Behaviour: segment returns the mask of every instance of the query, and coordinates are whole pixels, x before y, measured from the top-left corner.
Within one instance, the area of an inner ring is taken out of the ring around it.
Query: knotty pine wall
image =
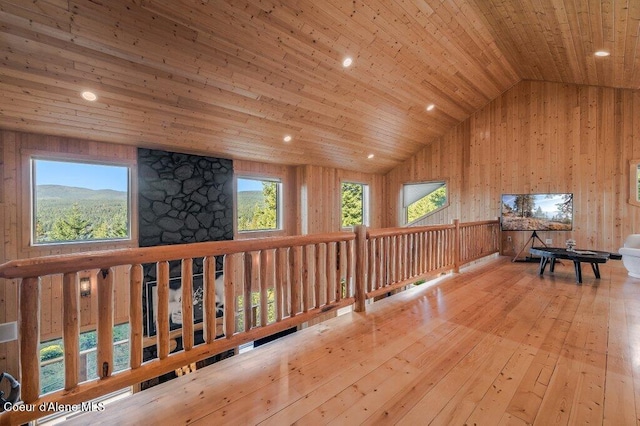
[[[370,214],[369,226],[373,228],[383,227],[385,213],[383,209],[384,203],[384,176],[324,167],[308,165],[297,167],[297,175],[300,186],[300,205],[298,220],[300,234],[308,234],[332,232],[341,231],[341,182],[363,183],[369,186],[370,196],[369,216]]]
[[[17,259],[90,250],[97,250],[137,246],[137,239],[124,244],[59,245],[54,247],[31,247],[29,243],[30,222],[29,165],[29,156],[33,154],[59,155],[63,158],[108,161],[123,161],[133,167],[134,182],[136,175],[137,148],[120,145],[0,130],[0,218],[3,239],[0,245],[0,263]],[[239,160],[234,160],[234,175],[249,177],[271,177],[281,179],[283,184],[283,232],[265,234],[257,233],[235,235],[236,238],[251,238],[278,235],[289,235],[340,231],[340,184],[343,180],[368,184],[370,191],[371,209],[370,222],[372,227],[380,227],[383,221],[384,176],[354,172],[324,167],[302,166],[287,166]],[[61,336],[61,280],[43,278],[41,300],[42,305],[41,322],[42,332],[41,341]],[[18,320],[18,280],[0,280],[0,323]],[[116,309],[115,321],[119,323],[128,321],[128,270],[116,270],[114,297]],[[17,341],[0,345],[0,370],[17,374],[18,368],[17,354],[18,348]],[[95,328],[97,298],[81,298],[81,327],[85,330]],[[137,224],[137,213],[134,203],[132,223]]]
[[[399,224],[400,191],[403,183],[439,179],[448,180],[451,202],[450,206],[426,220],[421,224],[447,223],[458,217],[463,221],[491,219],[500,216],[500,197],[502,193],[555,192],[574,192],[574,229],[570,232],[539,232],[541,239],[552,238],[554,245],[563,245],[566,238],[575,238],[579,247],[617,251],[627,234],[640,232],[640,207],[629,205],[629,160],[640,158],[640,91],[528,81],[522,81],[478,111],[439,140],[426,147],[410,160],[387,174],[387,192],[394,195],[387,200],[387,227]],[[523,232],[503,233],[502,254],[515,256],[532,234]],[[514,243],[506,242],[509,234]]]
[[[118,162],[132,167],[132,176],[136,176],[136,148],[132,147],[50,136],[21,133],[1,130],[0,135],[0,174],[2,184],[0,188],[0,220],[3,238],[0,248],[0,264],[10,260],[91,250],[102,250],[137,246],[137,229],[133,226],[133,241],[102,244],[80,244],[31,247],[30,242],[30,156],[35,155],[45,155],[51,158],[91,160],[105,162]],[[41,285],[41,337],[42,341],[61,336],[62,327],[61,308],[62,295],[61,286],[61,277],[43,279]],[[0,323],[16,321],[18,317],[18,280],[0,280]],[[115,312],[114,319],[116,323],[128,321],[128,292],[121,290],[127,288],[129,279],[127,270],[119,267],[115,272],[114,300]],[[80,300],[80,325],[82,330],[93,329],[97,319],[97,297],[85,297]],[[17,374],[17,364],[18,342],[0,344],[0,370]],[[137,225],[136,206],[136,197],[132,197],[132,223]],[[96,294],[95,282],[92,282],[92,294]],[[135,192],[135,177],[131,182]]]

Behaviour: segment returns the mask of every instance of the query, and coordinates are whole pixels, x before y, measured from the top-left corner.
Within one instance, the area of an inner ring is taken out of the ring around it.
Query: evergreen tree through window
[[[130,238],[129,185],[130,168],[126,166],[42,159],[32,159],[32,204],[33,212],[32,240],[35,245],[89,241],[121,240]]]

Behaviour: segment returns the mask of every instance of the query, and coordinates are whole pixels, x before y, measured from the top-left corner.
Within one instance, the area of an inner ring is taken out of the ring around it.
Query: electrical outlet
[[[510,242],[512,241],[512,237],[511,236],[507,236],[507,241]]]
[[[550,238],[548,238],[545,240],[545,244],[549,245],[553,244],[553,240]]]

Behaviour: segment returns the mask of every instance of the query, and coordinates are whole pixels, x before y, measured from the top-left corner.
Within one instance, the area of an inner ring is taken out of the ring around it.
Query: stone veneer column
[[[232,186],[233,168],[231,160],[146,149],[138,149],[139,202],[139,246],[144,247],[162,245],[233,239],[233,190]]]

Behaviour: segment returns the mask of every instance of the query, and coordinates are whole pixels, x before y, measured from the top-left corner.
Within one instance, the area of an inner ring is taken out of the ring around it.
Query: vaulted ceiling
[[[380,173],[390,170],[521,80],[535,80],[640,89],[640,0],[146,0],[0,0],[0,128],[283,164],[311,164]],[[95,102],[86,101],[79,95],[87,89],[98,95]],[[609,57],[594,56],[596,50],[608,50]],[[349,68],[341,65],[348,56],[354,61]]]

